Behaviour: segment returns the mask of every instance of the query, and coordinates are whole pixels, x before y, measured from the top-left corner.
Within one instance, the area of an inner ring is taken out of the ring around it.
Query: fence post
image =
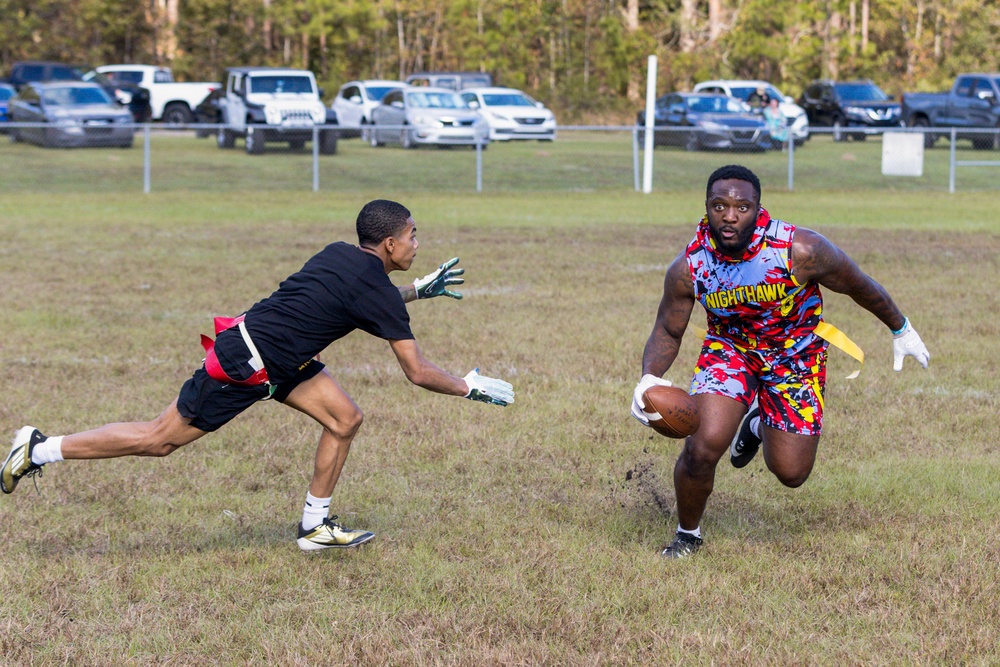
[[[476,152],[476,192],[482,192],[482,173],[483,169],[482,162],[482,148],[483,146],[480,134],[477,131],[475,148]]]
[[[151,166],[150,143],[150,123],[145,123],[144,128],[144,194],[149,194],[151,191]]]
[[[640,177],[639,154],[638,128],[634,125],[632,129],[633,149],[633,165],[634,189],[637,193],[641,191]]]
[[[319,192],[319,128],[315,124],[312,129],[313,167],[313,192]]]
[[[787,187],[789,192],[794,191],[794,159],[795,141],[793,135],[790,130],[788,137],[788,174]]]
[[[647,65],[647,80],[645,114],[644,158],[643,193],[652,193],[652,177],[654,144],[655,112],[656,81],[657,77],[657,56],[649,55]]]
[[[957,135],[955,127],[951,128],[950,141],[950,166],[949,189],[949,193],[953,194],[955,191],[956,169],[956,147]]]

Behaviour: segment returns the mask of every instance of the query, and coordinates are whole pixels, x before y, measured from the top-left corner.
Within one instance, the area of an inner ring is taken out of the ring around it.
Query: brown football
[[[660,419],[650,419],[650,426],[660,434],[672,438],[684,438],[696,432],[700,425],[700,418],[694,398],[685,390],[678,387],[670,387],[659,385],[654,385],[645,391],[643,395],[646,413],[659,413]]]

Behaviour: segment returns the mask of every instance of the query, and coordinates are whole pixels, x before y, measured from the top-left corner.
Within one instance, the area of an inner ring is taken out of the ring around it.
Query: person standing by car
[[[892,333],[894,370],[901,371],[905,356],[913,356],[926,369],[931,354],[886,290],[861,270],[845,252],[814,231],[772,218],[762,206],[758,176],[743,166],[729,164],[714,171],[707,182],[706,211],[693,239],[666,270],[663,295],[642,357],[642,377],[633,394],[632,416],[648,426],[651,415],[645,411],[643,394],[650,386],[671,384],[661,377],[673,365],[696,300],[707,310],[708,328],[690,387],[700,414],[701,427],[686,440],[673,472],[679,522],[675,538],[661,553],[666,558],[683,558],[696,552],[703,543],[700,524],[713,488],[717,463],[728,448],[733,466],[745,467],[762,445],[765,464],[781,483],[794,489],[806,482],[814,465],[822,427],[828,340],[838,340],[823,320],[821,286],[846,295],[881,320]]]
[[[789,133],[786,119],[780,109],[778,100],[772,97],[763,110],[763,117],[766,123],[772,142],[772,148],[777,149],[783,149],[785,144],[788,140]]]
[[[330,344],[358,328],[387,341],[410,382],[432,391],[502,406],[512,403],[515,395],[509,383],[479,375],[477,368],[462,378],[446,372],[424,358],[410,330],[406,301],[443,296],[462,298],[447,287],[464,282],[454,258],[415,283],[396,288],[387,277],[390,272],[410,269],[418,247],[415,222],[407,209],[394,201],[376,200],[365,205],[357,219],[358,247],[343,242],[330,244],[279,285],[278,289],[237,318],[216,322],[217,340],[203,337],[206,361],[182,387],[178,397],[153,421],[109,424],[90,431],[49,438],[30,425],[20,429],[0,473],[2,492],[11,494],[22,477],[40,474],[45,465],[66,459],[104,459],[125,456],[165,456],[226,424],[256,402],[273,398],[310,416],[323,427],[316,453],[313,474],[297,535],[297,545],[304,551],[357,546],[375,537],[371,532],[344,528],[329,515],[329,505],[352,442],[362,422],[361,410],[315,357]]]

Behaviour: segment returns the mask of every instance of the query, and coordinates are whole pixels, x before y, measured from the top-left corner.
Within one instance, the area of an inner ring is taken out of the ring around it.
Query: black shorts
[[[282,403],[297,386],[319,374],[325,368],[324,364],[314,359],[305,363],[291,379],[273,387],[273,395],[271,385],[244,386],[222,383],[210,377],[204,367],[199,368],[181,388],[177,401],[177,408],[181,416],[191,420],[190,425],[207,432],[215,431],[230,421],[254,403],[270,397]]]

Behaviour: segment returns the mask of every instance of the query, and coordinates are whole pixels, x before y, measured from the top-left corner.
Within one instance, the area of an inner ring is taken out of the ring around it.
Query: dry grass
[[[30,481],[2,500],[0,660],[3,664],[164,664],[623,665],[693,663],[727,665],[998,664],[1000,551],[996,312],[1000,235],[979,217],[985,202],[890,194],[868,204],[827,194],[771,197],[771,211],[822,230],[892,291],[933,352],[932,368],[893,374],[888,333],[847,299],[828,294],[827,316],[863,346],[870,359],[859,380],[844,381],[853,361],[831,353],[827,426],[814,475],[801,490],[783,489],[758,462],[739,472],[723,464],[703,527],[708,545],[695,560],[666,564],[656,555],[675,528],[671,471],[680,443],[652,435],[628,417],[628,403],[669,259],[689,237],[699,195],[548,198],[407,197],[422,232],[415,276],[456,254],[468,271],[465,300],[412,304],[413,327],[427,356],[456,373],[475,367],[515,383],[518,403],[506,410],[429,394],[408,386],[385,344],[356,333],[327,350],[323,359],[367,414],[333,503],[347,524],[377,531],[378,539],[360,550],[303,557],[293,541],[318,430],[308,419],[279,405],[258,405],[225,429],[168,458],[65,463],[47,467],[36,495]],[[209,330],[212,314],[236,313],[264,295],[329,239],[351,239],[352,217],[365,198],[241,197],[155,195],[140,199],[4,198],[0,235],[0,309],[4,319],[0,358],[7,372],[0,426],[7,433],[29,421],[50,433],[69,432],[110,421],[150,418],[170,400],[201,358],[196,333]],[[686,380],[698,348],[688,339],[669,378]]]

